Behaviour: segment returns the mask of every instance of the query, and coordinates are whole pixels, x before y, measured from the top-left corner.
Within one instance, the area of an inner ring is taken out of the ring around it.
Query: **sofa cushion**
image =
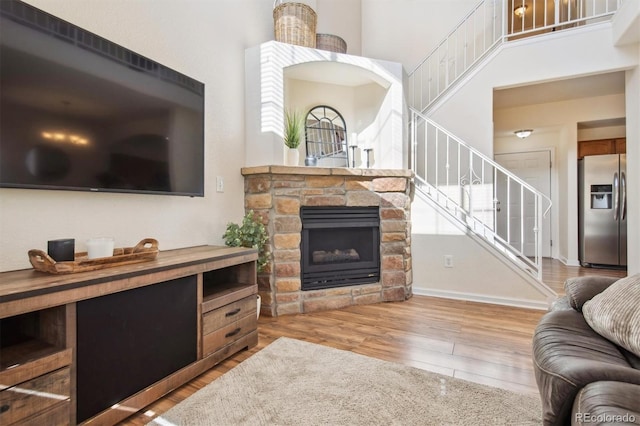
[[[623,347],[636,355],[640,357],[640,273],[619,280],[584,304],[582,309],[586,321],[596,332],[618,345]]]
[[[571,419],[571,425],[616,424],[631,424],[640,425],[640,385],[607,381],[600,381],[589,384],[579,392],[574,402]]]
[[[580,312],[582,311],[583,304],[606,289],[620,279],[616,277],[598,276],[582,276],[567,279],[564,284],[564,289],[570,306]]]
[[[640,384],[640,371],[630,367],[627,359],[613,343],[596,333],[586,322],[582,314],[574,310],[559,310],[549,312],[544,315],[536,328],[533,339],[533,354],[535,375],[543,406],[543,418],[545,425],[561,425],[569,423],[572,405],[579,390],[590,383],[602,380],[621,381]]]

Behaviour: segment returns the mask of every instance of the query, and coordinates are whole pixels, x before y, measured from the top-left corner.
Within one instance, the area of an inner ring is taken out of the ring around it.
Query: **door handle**
[[[500,205],[500,201],[498,200],[494,200],[494,204],[496,212],[500,212],[501,210]]]
[[[614,212],[614,220],[618,221],[619,217],[620,198],[619,187],[619,181],[618,172],[614,173],[613,181],[613,185],[614,189],[613,190],[614,204],[613,208]]]
[[[620,178],[620,182],[621,210],[620,217],[621,215],[621,220],[625,220],[626,218],[626,176],[624,172],[621,172]]]

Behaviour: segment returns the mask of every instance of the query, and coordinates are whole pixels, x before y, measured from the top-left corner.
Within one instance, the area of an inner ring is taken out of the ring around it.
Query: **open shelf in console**
[[[73,363],[72,349],[67,346],[67,310],[66,305],[44,309],[0,319],[0,382],[3,388],[14,389],[22,387],[29,389],[35,393],[41,392],[46,393],[53,380],[57,378],[64,381],[68,375],[69,367]],[[0,415],[0,424],[8,418],[14,418],[15,410],[10,414]],[[0,390],[0,393],[10,392],[3,397],[6,403],[8,395],[18,395],[10,390]],[[15,408],[25,402],[15,400],[13,404],[8,405]],[[62,388],[57,388],[63,395],[68,395],[67,386]],[[19,411],[26,416],[28,411]],[[62,372],[56,376],[55,371]]]
[[[0,373],[5,371],[49,356],[66,349],[66,333],[65,306],[61,306],[0,319],[0,350],[2,354],[0,358]]]
[[[229,303],[257,293],[256,274],[256,266],[255,262],[248,262],[219,269],[206,272],[203,275],[203,296],[202,313],[207,312],[225,305]]]

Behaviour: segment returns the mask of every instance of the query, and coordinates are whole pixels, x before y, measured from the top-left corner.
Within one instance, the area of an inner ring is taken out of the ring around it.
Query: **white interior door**
[[[551,165],[550,150],[516,153],[496,154],[494,158],[496,162],[547,196],[551,199]],[[510,228],[509,243],[516,247],[520,247],[522,237],[519,231],[520,226],[521,198],[514,188],[510,188],[508,198],[506,188],[501,188],[502,182],[498,178],[497,187],[497,192],[501,207],[501,212],[496,215],[496,225],[499,235],[506,235],[507,229],[507,215],[508,213]],[[551,257],[551,212],[543,219],[542,232],[542,257]],[[535,242],[532,234],[525,234],[522,244],[525,255],[532,257],[535,253]],[[533,229],[535,222],[535,209],[528,205],[524,210],[525,229]],[[525,198],[524,203],[529,204],[533,201]],[[507,197],[509,205],[507,209]],[[544,205],[543,210],[548,206]]]

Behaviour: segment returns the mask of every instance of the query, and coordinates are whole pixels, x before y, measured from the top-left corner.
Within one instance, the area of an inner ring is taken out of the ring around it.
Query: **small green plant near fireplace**
[[[288,148],[286,154],[285,161],[285,165],[290,166],[298,166],[300,153],[299,152],[299,148],[303,135],[305,119],[300,112],[293,110],[285,110],[284,142],[285,146]]]
[[[241,226],[235,223],[228,223],[226,230],[223,236],[226,245],[232,247],[241,247],[254,248],[258,249],[258,258],[257,262],[258,272],[261,272],[268,263],[268,251],[266,247],[268,236],[265,226],[260,221],[258,216],[251,210],[244,215]]]
[[[296,110],[285,110],[284,144],[291,149],[298,149],[303,135],[305,119],[300,112]]]

